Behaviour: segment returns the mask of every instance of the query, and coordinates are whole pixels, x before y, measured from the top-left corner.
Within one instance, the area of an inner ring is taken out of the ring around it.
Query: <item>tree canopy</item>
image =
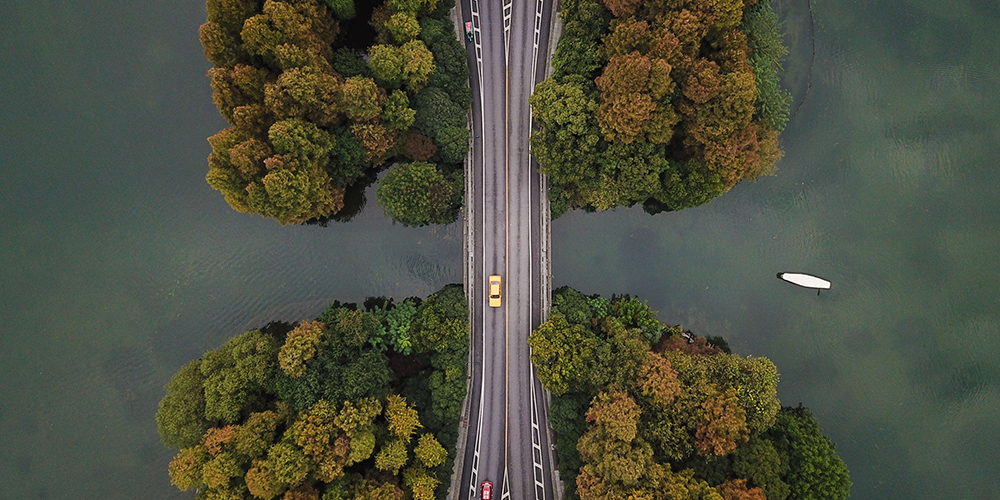
[[[807,409],[781,409],[776,393],[779,372],[768,359],[730,354],[722,339],[709,340],[660,323],[646,303],[630,296],[614,296],[610,300],[564,287],[553,292],[552,316],[528,337],[539,379],[553,395],[549,418],[556,435],[561,477],[567,481],[567,498],[598,500],[618,498],[662,498],[748,500],[797,498],[846,499],[850,485],[847,469]]]
[[[778,85],[777,71],[787,50],[782,44],[776,17],[767,0],[745,3],[734,0],[690,0],[679,2],[656,0],[574,0],[561,3],[565,28],[553,60],[554,74],[537,86],[530,102],[539,126],[532,134],[531,147],[543,173],[549,176],[554,217],[573,207],[603,210],[642,203],[650,213],[683,209],[703,204],[725,192],[742,179],[752,179],[773,172],[782,154],[777,137],[787,122],[790,94]]]
[[[465,396],[465,359],[468,346],[467,307],[460,287],[449,286],[425,300],[410,297],[399,304],[384,298],[368,298],[363,311],[354,304],[332,303],[318,319],[291,325],[276,323],[239,335],[181,368],[168,385],[157,415],[158,429],[165,445],[180,450],[168,467],[172,483],[182,490],[198,490],[198,499],[263,499],[396,498],[439,499],[447,488],[454,458],[459,414],[441,409],[460,407]],[[409,331],[423,332],[437,342],[418,341],[420,353],[409,350],[404,339]],[[431,332],[447,324],[446,335]]]
[[[363,189],[383,166],[403,157],[408,135],[415,130],[417,111],[409,105],[419,92],[434,89],[451,97],[449,116],[424,116],[420,130],[433,129],[438,148],[424,160],[440,161],[448,173],[460,178],[468,133],[464,118],[469,108],[468,72],[461,43],[456,38],[450,18],[432,2],[388,0],[375,10],[371,22],[378,34],[366,54],[340,46],[342,22],[370,22],[356,18],[353,0],[208,0],[208,19],[198,32],[207,57],[214,66],[209,72],[215,105],[231,126],[208,139],[212,147],[206,180],[236,210],[273,218],[284,225],[334,217],[344,209],[348,190]],[[439,217],[422,223],[444,223],[454,221],[461,198],[450,198],[449,219]],[[440,28],[424,34],[423,25]]]
[[[424,162],[415,162],[394,165],[380,182],[377,191],[379,204],[387,215],[395,222],[399,222],[406,226],[420,226],[432,223],[447,223],[453,221],[457,215],[457,211],[464,187],[460,179],[449,179],[439,171],[435,164]]]

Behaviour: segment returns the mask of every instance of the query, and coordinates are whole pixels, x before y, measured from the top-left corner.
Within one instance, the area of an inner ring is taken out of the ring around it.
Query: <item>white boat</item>
[[[832,285],[830,281],[814,276],[802,273],[789,273],[778,273],[777,277],[783,280],[805,288],[817,289],[817,295],[819,291],[825,289],[830,289]]]

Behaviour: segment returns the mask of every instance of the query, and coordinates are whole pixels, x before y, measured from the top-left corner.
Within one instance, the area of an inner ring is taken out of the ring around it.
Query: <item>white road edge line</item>
[[[486,367],[485,352],[485,344],[486,340],[485,327],[486,310],[485,304],[480,303],[483,318],[481,335],[482,341],[483,357],[480,367],[481,374],[478,421],[473,466],[470,476],[470,490],[469,499],[473,500],[477,496],[478,488],[478,476],[479,458],[481,449],[484,412],[485,390],[485,371]],[[481,122],[480,126],[481,130],[480,138],[481,142],[485,133],[485,124],[482,120],[485,116],[483,97],[483,70],[479,7],[478,0],[470,0],[474,37],[474,43],[479,79]],[[485,153],[481,158],[482,184],[482,192],[485,193]],[[483,204],[481,214],[483,222],[482,228],[485,228],[485,196],[482,196]],[[479,240],[485,255],[485,243],[481,232]],[[485,261],[483,257],[481,265],[485,277]],[[475,284],[477,281],[474,277],[470,280]],[[475,253],[475,243],[472,249]],[[474,298],[477,291],[473,291]]]

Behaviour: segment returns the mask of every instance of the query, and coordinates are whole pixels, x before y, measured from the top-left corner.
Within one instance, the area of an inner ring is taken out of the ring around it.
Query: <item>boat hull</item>
[[[820,290],[830,289],[832,285],[830,281],[814,276],[802,273],[786,273],[777,273],[778,278],[801,287]]]

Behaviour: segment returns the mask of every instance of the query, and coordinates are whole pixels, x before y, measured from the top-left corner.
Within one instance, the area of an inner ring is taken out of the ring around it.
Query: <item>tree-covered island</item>
[[[734,356],[721,338],[702,338],[661,323],[645,302],[626,296],[609,299],[564,287],[554,292],[550,318],[528,338],[539,379],[553,395],[549,417],[556,439],[560,475],[566,487],[565,499],[614,500],[843,500],[851,487],[848,470],[808,409],[801,407],[781,407],[776,394],[778,371],[767,358]]]
[[[531,139],[532,154],[538,159],[541,172],[549,176],[552,213],[555,218],[574,206],[599,210],[642,203],[649,213],[679,210],[707,203],[744,179],[752,179],[773,171],[782,154],[777,139],[788,119],[790,94],[778,87],[779,62],[787,53],[778,31],[777,17],[766,0],[562,0],[560,16],[565,25],[554,57],[552,77],[539,84],[530,100],[537,128]]]
[[[348,220],[363,204],[363,191],[385,165],[396,164],[378,188],[379,203],[392,219],[407,225],[453,222],[460,209],[464,185],[462,164],[468,147],[469,134],[466,119],[471,100],[465,50],[457,39],[449,13],[455,0],[387,0],[373,9],[370,19],[358,19],[354,0],[207,0],[208,20],[200,29],[200,39],[208,59],[214,66],[209,72],[215,105],[231,126],[208,139],[212,147],[207,180],[235,210],[273,218],[285,225],[327,219]],[[352,23],[370,24],[374,31],[370,46],[357,49],[358,39],[345,39]],[[407,196],[416,182],[428,196]],[[345,197],[361,200],[345,210]]]
[[[168,385],[156,418],[163,443],[180,451],[168,467],[172,483],[183,490],[197,490],[196,500],[281,500],[445,499],[454,465],[460,415],[466,392],[466,365],[469,341],[468,310],[461,285],[449,285],[426,300],[370,298],[361,306],[334,302],[315,320],[293,324],[275,323],[239,335],[181,368]],[[626,296],[608,299],[564,287],[554,292],[551,318],[528,337],[539,378],[553,396],[549,414],[566,499],[775,500],[843,500],[852,486],[847,469],[808,408],[781,407],[776,395],[777,369],[768,359],[733,355],[721,337],[702,338],[661,323],[645,302]]]
[[[290,325],[277,322],[239,335],[181,368],[167,386],[156,417],[162,442],[180,451],[168,467],[172,483],[182,490],[197,490],[197,500],[277,499],[288,500],[408,499],[425,500],[445,498],[455,457],[459,419],[466,392],[466,364],[468,348],[468,311],[461,285],[450,285],[424,300],[410,298],[398,303],[382,298],[369,298],[362,307],[334,302],[316,320]]]

